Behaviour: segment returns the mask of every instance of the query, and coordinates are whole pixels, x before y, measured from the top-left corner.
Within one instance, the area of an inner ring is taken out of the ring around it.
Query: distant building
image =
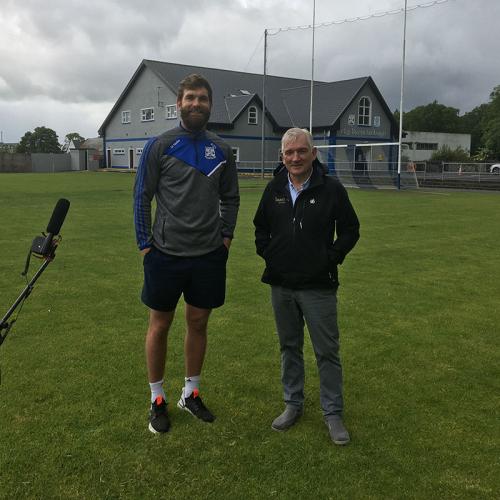
[[[20,144],[16,143],[8,143],[0,142],[0,153],[15,153],[18,145]]]
[[[263,75],[147,60],[143,60],[111,110],[99,130],[107,167],[136,168],[146,140],[178,125],[176,99],[178,83],[190,73],[199,73],[207,78],[213,89],[213,106],[208,128],[223,137],[232,147],[239,168],[259,165],[261,160],[262,128]],[[374,144],[394,141],[398,131],[398,125],[372,78],[370,76],[335,82],[314,82],[313,134],[316,145],[332,145],[364,143]],[[309,128],[310,81],[285,77],[267,76],[265,95],[266,111],[265,118],[265,159],[270,168],[280,159],[280,139],[284,131],[291,127]],[[332,171],[340,158],[367,166],[370,161],[389,161],[395,149],[386,147],[354,147],[332,151],[327,156]]]
[[[98,138],[90,138],[83,141],[72,141],[72,147],[68,150],[72,158],[72,165],[73,169],[82,170],[95,170],[103,166],[103,149],[102,139]]]
[[[460,147],[470,153],[471,143],[471,134],[465,134],[446,133],[428,132],[408,131],[402,143],[408,147],[403,149],[403,155],[407,157],[410,161],[417,162],[425,161],[429,160],[434,152],[446,146],[454,150]]]

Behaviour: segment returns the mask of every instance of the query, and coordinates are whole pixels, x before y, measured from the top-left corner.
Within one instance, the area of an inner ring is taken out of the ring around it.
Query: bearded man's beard
[[[199,131],[205,127],[208,121],[210,116],[210,112],[208,110],[200,108],[181,108],[180,112],[182,121],[186,128],[192,131]],[[193,114],[193,111],[196,111],[200,114]]]

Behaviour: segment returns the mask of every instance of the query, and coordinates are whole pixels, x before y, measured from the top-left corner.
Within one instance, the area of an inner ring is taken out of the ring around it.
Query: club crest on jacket
[[[215,146],[216,145],[212,144],[208,146],[205,146],[205,159],[215,159],[216,157]]]

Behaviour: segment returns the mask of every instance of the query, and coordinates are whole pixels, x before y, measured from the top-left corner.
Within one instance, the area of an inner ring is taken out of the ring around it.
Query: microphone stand
[[[32,292],[35,283],[46,268],[55,258],[55,250],[57,246],[57,241],[54,240],[48,255],[44,257],[44,261],[38,270],[13,304],[0,322],[0,346],[2,345],[12,327],[16,321],[15,319],[8,322],[8,320],[17,308]],[[6,333],[2,333],[4,329]]]

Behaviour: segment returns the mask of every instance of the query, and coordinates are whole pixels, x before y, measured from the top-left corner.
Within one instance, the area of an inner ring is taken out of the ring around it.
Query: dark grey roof
[[[246,107],[254,98],[255,94],[245,95],[247,94],[234,95],[236,94],[232,94],[224,97],[225,105],[227,112],[226,116],[228,120],[228,123],[232,123]],[[213,122],[222,123],[222,116],[220,119],[213,111],[211,118]]]
[[[357,78],[357,79],[328,83],[315,83],[313,89],[313,118],[315,126],[331,126],[341,115],[345,109],[352,101],[363,85],[367,82],[368,78]],[[309,123],[310,103],[310,82],[309,85],[296,88],[284,89],[280,91],[281,99],[291,121],[291,125],[302,127]]]
[[[210,124],[230,125],[254,97],[261,103],[263,91],[263,75],[257,74],[147,60],[143,60],[122,94],[99,130],[100,134],[123,98],[135,81],[142,70],[146,67],[153,71],[175,94],[179,82],[189,74],[198,73],[207,78],[213,89],[213,103]],[[306,80],[268,75],[266,79],[266,113],[277,128],[285,129],[292,126],[307,127],[309,123],[310,82]],[[371,77],[363,77],[335,82],[314,82],[313,127],[318,128],[331,127],[337,122],[345,108],[350,104],[356,95],[367,82],[371,85],[388,112],[392,116]]]

